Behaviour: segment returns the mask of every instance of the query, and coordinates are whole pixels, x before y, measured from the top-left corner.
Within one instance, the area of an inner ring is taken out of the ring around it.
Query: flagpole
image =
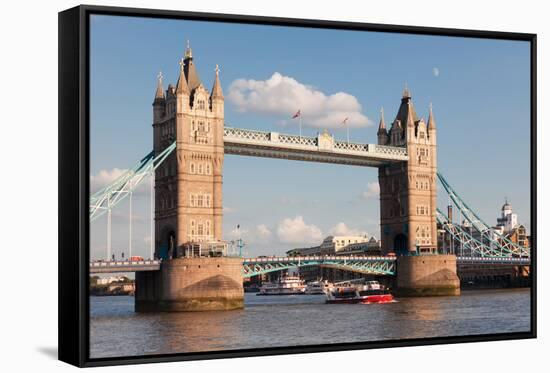
[[[302,115],[300,111],[299,120],[299,135],[301,139],[302,136]]]
[[[347,132],[347,141],[349,145],[349,125],[346,120]]]

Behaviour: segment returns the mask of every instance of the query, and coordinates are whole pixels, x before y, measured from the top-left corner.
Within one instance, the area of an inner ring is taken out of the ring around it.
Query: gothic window
[[[208,162],[205,166],[206,168],[206,172],[204,172],[208,175],[212,174],[211,173],[210,165]]]
[[[205,101],[203,100],[198,100],[198,109],[203,110],[205,109]]]
[[[203,174],[203,167],[202,163],[199,163],[198,166],[198,174]]]
[[[204,196],[201,194],[200,193],[197,197],[197,203],[198,207],[203,207],[203,200]]]
[[[191,220],[190,225],[191,223],[191,235],[194,236],[195,234],[195,220]]]
[[[419,183],[420,182],[416,181],[416,189],[419,189]]]
[[[198,225],[198,235],[201,236],[204,234],[204,231],[202,222],[199,222]]]
[[[195,166],[194,162],[191,162],[190,167],[190,173],[193,174],[195,173]]]
[[[206,235],[209,236],[210,234],[210,220],[207,220],[206,223]]]
[[[204,132],[205,130],[204,122],[200,121],[199,121],[198,125],[198,129],[200,132]]]
[[[191,194],[190,197],[190,203],[191,207],[194,207],[196,202],[195,194]]]
[[[208,193],[206,196],[206,207],[210,207],[210,196]]]
[[[210,122],[207,123],[207,127],[206,131],[209,132],[210,132]]]

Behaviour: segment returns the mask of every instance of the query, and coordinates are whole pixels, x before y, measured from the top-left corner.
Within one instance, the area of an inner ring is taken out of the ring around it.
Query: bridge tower
[[[383,253],[395,252],[399,256],[397,262],[397,290],[400,295],[422,296],[427,295],[458,295],[460,291],[460,282],[457,276],[456,257],[452,255],[426,255],[437,254],[436,193],[437,153],[436,124],[431,105],[429,111],[428,123],[418,117],[411,98],[410,90],[405,87],[396,117],[388,132],[382,112],[378,132],[378,145],[385,145],[407,147],[408,162],[385,165],[379,168],[381,239]]]
[[[173,257],[205,255],[214,252],[221,254],[224,250],[222,239],[222,172],[224,156],[223,141],[224,111],[224,100],[219,75],[219,69],[216,65],[214,82],[211,94],[203,85],[195,67],[191,48],[188,46],[184,57],[180,62],[180,71],[176,86],[169,85],[165,97],[162,88],[162,81],[160,77],[153,105],[154,121],[154,148],[156,155],[176,140],[176,152],[172,155],[156,170],[155,179],[156,190],[155,213],[155,238],[156,256],[165,259]]]
[[[189,42],[184,57],[180,62],[179,76],[176,86],[169,85],[165,93],[160,74],[153,104],[154,153],[158,154],[176,141],[176,149],[155,171],[155,257],[163,259],[160,271],[136,273],[136,311],[183,311],[224,310],[242,308],[244,304],[242,277],[242,259],[225,257],[226,245],[222,238],[222,172],[224,157],[224,99],[219,76],[219,68],[216,64],[214,83],[210,93],[200,80],[195,64]]]
[[[409,160],[405,162],[379,167],[380,203],[381,235],[383,253],[394,251],[398,253],[416,252],[421,253],[437,253],[436,196],[437,149],[435,118],[430,105],[428,124],[423,118],[419,119],[411,99],[410,89],[405,88],[399,109],[391,128],[387,131],[382,112],[378,132],[378,144],[385,145],[406,147]]]

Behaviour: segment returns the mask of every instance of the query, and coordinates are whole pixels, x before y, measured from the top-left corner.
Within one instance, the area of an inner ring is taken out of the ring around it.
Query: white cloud
[[[318,244],[323,238],[322,231],[316,226],[312,224],[306,224],[302,216],[297,216],[294,218],[286,218],[279,223],[277,230],[277,236],[282,243],[291,243],[295,244],[297,243]]]
[[[235,228],[229,232],[229,239],[238,239],[239,237],[248,242],[262,242],[271,239],[272,233],[270,229],[264,224],[260,224],[255,227],[249,229],[242,227],[239,229]]]
[[[243,238],[248,235],[249,231],[249,230],[245,228],[241,228],[237,229],[236,227],[230,231],[229,234],[229,238],[234,239]]]
[[[434,77],[438,77],[440,75],[440,71],[439,68],[435,67],[434,66],[432,70]]]
[[[99,171],[96,175],[90,175],[90,192],[93,193],[106,186],[112,183],[126,171],[128,171],[124,169],[114,168],[110,170],[103,169]]]
[[[330,232],[332,235],[339,236],[360,236],[369,235],[366,231],[358,229],[354,229],[350,228],[343,222],[339,222],[332,228],[331,228]]]
[[[264,240],[270,239],[272,235],[272,233],[270,229],[264,224],[261,224],[256,227],[256,231],[258,235],[258,237]]]
[[[124,169],[114,168],[112,169],[101,169],[98,173],[94,175],[90,175],[90,193],[92,194],[114,182],[118,178],[128,170]],[[145,194],[149,195],[150,191],[150,186],[149,179],[150,178],[146,177],[142,179],[140,184],[134,189],[134,193]]]
[[[347,125],[352,128],[372,125],[371,121],[362,112],[362,108],[356,97],[344,92],[339,92],[328,95],[313,87],[299,82],[293,78],[275,72],[271,77],[265,80],[254,80],[238,79],[232,82],[228,91],[228,99],[235,105],[237,110],[241,112],[254,112],[264,114],[281,116],[285,119],[280,119],[278,124],[285,126],[292,125],[298,126],[298,119],[290,120],[291,116],[299,110],[302,114],[303,126],[318,128],[340,128],[343,120],[348,117]]]
[[[379,183],[377,182],[371,182],[367,184],[367,190],[362,193],[363,197],[368,199],[373,198],[378,198],[380,191]]]

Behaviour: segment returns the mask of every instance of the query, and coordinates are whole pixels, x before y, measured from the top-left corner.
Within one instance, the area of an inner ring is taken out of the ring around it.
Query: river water
[[[245,309],[232,311],[193,312],[187,313],[151,313],[139,314],[134,312],[134,298],[127,296],[91,297],[90,316],[90,354],[91,358],[257,348],[384,340],[530,331],[530,289],[525,289],[463,291],[460,297],[400,298],[395,303],[365,305],[359,304],[327,305],[323,295],[257,296],[252,293],[245,293]]]

